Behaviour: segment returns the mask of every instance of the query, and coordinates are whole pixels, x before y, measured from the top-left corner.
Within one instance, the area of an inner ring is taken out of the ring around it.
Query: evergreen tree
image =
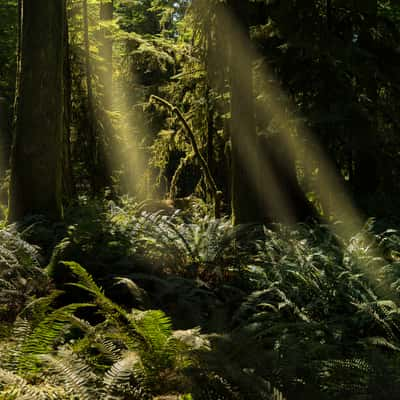
[[[62,191],[62,171],[63,113],[63,79],[65,36],[64,24],[65,10],[63,1],[43,0],[32,1],[22,0],[22,7],[20,53],[16,99],[16,128],[12,151],[10,193],[8,218],[10,222],[19,220],[30,214],[43,214],[52,219],[60,219],[62,215],[61,195]]]

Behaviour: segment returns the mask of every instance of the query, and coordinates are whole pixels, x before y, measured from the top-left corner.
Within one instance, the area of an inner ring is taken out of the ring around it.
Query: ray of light
[[[261,80],[258,84],[262,87],[268,98],[267,106],[261,110],[258,116],[265,124],[274,124],[274,131],[278,131],[287,161],[296,160],[304,167],[305,180],[315,191],[322,206],[327,224],[334,233],[345,239],[350,239],[357,233],[360,240],[367,244],[365,248],[365,255],[373,257],[380,257],[381,255],[371,235],[363,229],[364,219],[362,215],[353,204],[344,186],[344,179],[332,164],[311,131],[305,125],[302,119],[293,117],[298,114],[292,101],[280,86],[278,80],[268,68],[265,62],[259,72]],[[246,129],[242,128],[240,132],[239,152],[243,166],[249,172],[253,186],[258,192],[264,206],[272,208],[283,221],[290,221],[293,213],[290,209],[290,203],[285,197],[284,185],[279,176],[274,176],[269,161],[259,150],[259,144],[256,135],[250,136],[246,134]],[[237,53],[234,59],[239,70],[243,59],[259,60],[264,58],[255,51],[249,38],[244,34],[235,18],[224,8],[221,18],[227,31],[227,36],[232,38],[234,45],[232,49]],[[371,281],[379,283],[380,290],[389,297],[393,294],[390,287],[379,274],[379,270],[366,265],[360,258],[359,262],[366,275]],[[310,165],[318,165],[319,171],[317,175],[311,173]],[[228,63],[230,59],[224,58],[221,62]],[[244,67],[241,73],[248,73]],[[260,177],[263,182],[260,186]]]
[[[146,150],[144,141],[148,133],[142,118],[142,113],[141,106],[135,99],[135,92],[138,88],[136,76],[130,75],[130,82],[126,83],[126,78],[120,68],[116,68],[115,74],[115,79],[111,88],[111,82],[107,80],[103,81],[105,96],[112,99],[111,104],[112,111],[109,113],[113,121],[113,127],[111,135],[108,139],[109,143],[109,152],[108,150],[109,163],[117,176],[115,177],[122,193],[130,195],[138,199],[143,199],[151,195],[152,191],[148,176],[149,170],[146,164]],[[118,63],[122,56],[118,54],[114,63]]]
[[[346,224],[340,224],[341,228],[347,230],[346,235],[363,227],[362,218],[351,202],[350,197],[346,195],[343,185],[343,180],[325,155],[324,151],[304,124],[300,118],[293,118],[296,113],[293,103],[280,87],[278,81],[267,67],[267,63],[264,63],[259,73],[261,80],[257,83],[267,95],[267,107],[259,113],[258,118],[266,125],[274,124],[274,130],[279,132],[281,143],[285,150],[279,152],[285,154],[287,161],[296,160],[305,166],[312,164],[320,166],[318,176],[310,174],[310,168],[304,168],[306,181],[315,188],[325,214],[332,220],[341,219]],[[239,137],[239,146],[240,154],[248,171],[253,173],[252,181],[256,187],[260,170],[264,184],[258,187],[259,194],[265,205],[272,206],[277,203],[278,216],[284,210],[290,220],[291,213],[288,201],[284,199],[284,190],[278,176],[273,176],[270,163],[267,157],[258,151],[259,143],[255,135],[246,135],[246,129],[241,129]],[[242,74],[246,73],[245,60],[259,60],[264,58],[256,52],[251,42],[240,27],[240,23],[225,9],[220,17],[224,24],[224,28],[228,30],[226,34],[232,41],[233,62]],[[230,62],[226,58],[223,63]],[[244,114],[242,119],[247,120]]]

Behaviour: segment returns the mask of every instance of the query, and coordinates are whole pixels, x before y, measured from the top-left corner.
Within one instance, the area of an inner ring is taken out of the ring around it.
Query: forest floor
[[[228,219],[212,219],[200,206],[170,215],[143,212],[132,201],[122,200],[117,202],[85,201],[67,212],[64,223],[52,224],[40,217],[34,217],[18,228],[5,226],[0,232],[0,372],[0,399],[26,399],[34,397],[48,399],[271,399],[397,399],[400,392],[400,232],[379,221],[369,220],[364,229],[345,239],[332,232],[327,225],[300,225],[290,228],[279,225],[264,227],[250,225],[233,227]]]

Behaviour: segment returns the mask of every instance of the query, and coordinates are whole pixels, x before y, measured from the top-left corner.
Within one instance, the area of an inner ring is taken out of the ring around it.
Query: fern
[[[64,262],[65,265],[69,267],[78,279],[78,283],[71,283],[69,284],[80,288],[90,293],[93,297],[94,301],[106,318],[108,318],[127,330],[128,336],[133,336],[135,339],[135,346],[143,345],[145,342],[145,338],[143,338],[138,330],[134,320],[130,317],[128,313],[115,303],[105,296],[102,290],[95,282],[90,274],[81,266],[77,263],[73,262]]]
[[[64,386],[69,393],[83,400],[91,400],[97,397],[98,394],[96,389],[97,385],[96,379],[96,375],[91,371],[89,366],[80,359],[78,359],[74,353],[67,348],[65,348],[58,351],[57,355],[45,354],[40,357],[50,368],[52,372],[57,374],[59,380],[63,382]]]
[[[163,312],[155,310],[143,311],[133,310],[130,314],[108,298],[87,271],[77,263],[68,262],[64,264],[69,267],[78,280],[73,285],[87,291],[92,295],[94,304],[106,318],[104,322],[94,326],[73,316],[73,311],[83,305],[78,304],[67,306],[53,312],[35,329],[31,338],[24,345],[24,349],[33,348],[33,354],[51,352],[50,345],[56,338],[56,334],[61,332],[62,326],[72,322],[83,331],[84,337],[77,342],[76,346],[82,350],[89,349],[88,345],[95,347],[109,359],[117,359],[106,374],[106,382],[110,390],[110,396],[115,392],[114,384],[121,383],[118,377],[121,371],[121,377],[128,379],[128,365],[131,365],[130,376],[137,385],[136,389],[143,393],[151,389],[156,390],[162,380],[162,376],[168,371],[173,375],[180,374],[180,370],[188,366],[188,359],[183,356],[187,351],[186,346],[173,335],[171,321]],[[49,334],[43,337],[42,328],[51,322],[53,327]],[[134,354],[137,362],[129,364]],[[40,340],[41,345],[34,340]],[[61,320],[65,315],[66,321]],[[81,346],[86,341],[87,345]]]
[[[138,354],[134,352],[128,352],[121,357],[118,361],[114,363],[104,376],[103,383],[104,388],[103,392],[106,400],[112,400],[120,398],[114,394],[123,391],[127,388],[132,381],[132,377],[138,383],[142,384],[143,367],[141,363],[141,360]],[[146,390],[142,387],[140,387],[142,391]]]
[[[73,304],[57,310],[52,309],[57,292],[46,298],[25,302],[21,316],[30,320],[17,319],[9,352],[2,345],[0,367],[12,375],[0,388],[0,396],[13,396],[19,378],[23,389],[14,395],[23,398],[36,382],[47,386],[49,393],[57,384],[64,395],[87,399],[101,396],[107,399],[144,399],[190,392],[193,399],[280,399],[306,396],[329,400],[352,399],[397,398],[400,387],[398,372],[400,365],[400,308],[397,293],[400,279],[398,251],[400,240],[394,231],[370,237],[360,234],[346,240],[329,233],[324,226],[299,226],[294,229],[276,226],[271,229],[246,226],[232,229],[227,221],[199,218],[198,223],[189,222],[179,215],[139,214],[134,210],[113,209],[115,224],[111,236],[128,245],[132,256],[144,255],[161,267],[161,276],[151,273],[117,272],[117,285],[128,287],[135,302],[145,309],[150,301],[176,313],[177,319],[189,311],[207,328],[214,309],[221,308],[229,322],[221,325],[225,335],[203,335],[200,330],[173,331],[170,317],[158,310],[127,310],[110,299],[89,272],[77,263],[64,263],[76,278],[72,285],[88,293],[91,299],[90,304]],[[77,317],[76,311],[89,306],[101,316],[101,322],[89,316],[87,321]],[[234,271],[241,280],[232,282],[225,272]],[[14,265],[14,253],[3,257],[10,265]],[[379,258],[372,248],[376,243],[383,251]],[[3,278],[5,291],[12,290]],[[230,291],[238,290],[234,301]],[[383,290],[388,283],[391,290]]]
[[[217,269],[223,267],[227,269],[231,266],[236,265],[239,258],[244,257],[246,253],[242,247],[247,239],[253,235],[254,231],[252,226],[244,226],[232,227],[228,219],[212,219],[207,216],[197,219],[195,224],[182,219],[178,211],[169,217],[160,212],[148,213],[144,212],[139,215],[130,215],[124,211],[114,209],[111,219],[115,225],[113,230],[123,236],[129,236],[131,241],[131,250],[133,254],[144,254],[154,265],[181,273],[194,274],[187,270],[190,266],[195,268],[195,274],[199,272],[199,267],[211,274],[215,273]]]
[[[79,309],[85,307],[91,307],[91,304],[83,303],[81,304],[71,304],[54,311],[44,318],[21,345],[18,358],[18,369],[24,371],[30,371],[34,372],[38,370],[38,360],[37,356],[50,353],[57,340],[61,338],[62,334],[66,330],[66,326],[70,324],[73,313]]]
[[[45,294],[49,287],[49,283],[45,274],[39,267],[39,254],[37,248],[29,244],[23,240],[20,234],[16,232],[15,227],[11,226],[7,228],[0,229],[0,319],[12,321],[28,301],[35,296]]]
[[[27,320],[22,318],[18,318],[14,323],[13,331],[12,332],[12,336],[14,339],[13,346],[9,347],[5,353],[0,359],[0,365],[12,371],[17,371],[20,357],[21,357],[22,347],[24,343],[31,334],[32,332],[32,327],[31,323]]]

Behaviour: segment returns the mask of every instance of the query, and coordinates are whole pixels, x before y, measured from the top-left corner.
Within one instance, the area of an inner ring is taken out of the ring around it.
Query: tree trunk
[[[98,170],[98,145],[95,122],[96,124],[93,93],[92,76],[92,70],[90,58],[89,24],[88,9],[88,4],[87,0],[83,0],[82,6],[83,10],[83,25],[85,68],[85,72],[87,95],[86,133],[87,137],[86,144],[87,142],[86,154],[89,176],[89,178],[91,185],[92,194],[95,195],[99,193],[100,189]]]
[[[74,196],[75,189],[74,186],[72,168],[71,143],[71,115],[72,111],[71,96],[71,72],[69,48],[69,32],[67,11],[65,8],[64,40],[65,41],[64,68],[64,125],[63,148],[63,191],[64,199],[67,201],[71,200]]]
[[[229,65],[231,73],[231,123],[232,167],[232,200],[233,222],[238,223],[254,222],[259,223],[280,222],[290,224],[302,221],[315,216],[315,212],[298,182],[296,170],[296,156],[290,150],[288,132],[282,132],[274,138],[267,138],[263,135],[257,136],[256,129],[252,82],[252,56],[251,45],[248,28],[252,21],[244,22],[249,11],[250,3],[239,0],[231,0],[231,5],[235,18],[230,34],[231,40],[231,56]],[[262,110],[263,121],[268,128],[270,121],[270,110]],[[256,17],[261,18],[258,13]]]
[[[113,40],[110,36],[110,28],[105,27],[101,30],[100,37],[100,56],[102,59],[103,67],[100,74],[100,78],[103,88],[103,105],[106,110],[110,110],[112,105],[112,84],[113,86],[112,77],[113,70],[112,63]],[[112,21],[113,17],[113,0],[102,0],[100,6],[100,20],[106,23]]]
[[[263,209],[266,223],[276,222],[290,225],[299,222],[304,222],[311,218],[316,218],[317,214],[300,185],[297,176],[295,155],[292,155],[285,136],[288,133],[282,132],[268,138],[261,137],[259,143],[262,150],[262,167],[264,170],[264,177],[265,182],[268,186],[268,192],[264,192],[264,207]],[[268,168],[268,172],[264,169]]]
[[[211,30],[210,29],[207,35],[206,48],[205,61],[206,79],[204,92],[206,111],[206,160],[211,173],[215,178],[214,141],[215,132],[214,121],[214,106],[212,96],[212,87],[215,83],[214,75],[216,71],[212,62],[215,57],[215,51],[212,40]]]
[[[61,194],[62,190],[62,172],[63,100],[64,28],[65,9],[63,1],[45,0],[22,0],[22,27],[21,31],[19,81],[16,97],[16,126],[12,150],[9,210],[8,222],[17,221],[30,214],[41,214],[58,221],[62,216]]]
[[[223,117],[228,114],[230,105],[224,96],[226,92],[226,84],[229,77],[228,71],[229,67],[229,48],[226,44],[229,39],[229,30],[226,22],[226,5],[221,2],[215,5],[213,17],[211,19],[207,35],[207,40],[205,52],[205,69],[207,73],[206,90],[207,112],[207,133],[206,137],[207,161],[212,174],[215,178],[218,187],[222,193],[221,205],[224,213],[231,214],[231,178],[230,157],[229,128],[230,124],[228,119]]]
[[[112,109],[113,85],[113,64],[112,66],[113,42],[110,29],[106,26],[101,29],[99,38],[100,44],[100,56],[102,60],[102,67],[100,70],[100,82],[102,86],[102,106],[103,110],[102,117],[102,131],[99,139],[98,150],[98,171],[101,188],[107,187],[111,188],[112,184],[112,157],[109,155],[112,154],[113,138],[113,127],[107,112]],[[100,20],[106,23],[112,22],[113,16],[113,0],[102,0],[100,4]]]
[[[230,22],[230,61],[229,61],[231,84],[231,162],[232,184],[231,188],[232,218],[234,224],[257,222],[263,222],[262,213],[260,209],[259,174],[258,176],[259,159],[254,112],[252,78],[252,61],[248,47],[250,43],[249,33],[246,21],[242,20],[246,13],[246,3],[241,0],[231,0],[229,4],[233,17]]]

